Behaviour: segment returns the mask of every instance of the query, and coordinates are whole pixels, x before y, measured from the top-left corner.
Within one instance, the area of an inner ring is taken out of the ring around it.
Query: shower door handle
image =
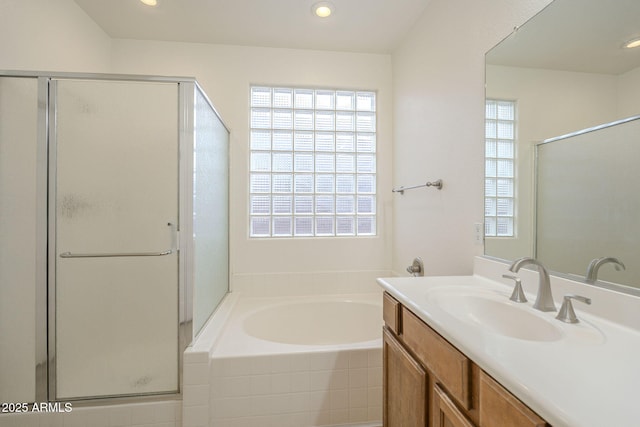
[[[170,255],[174,252],[176,244],[176,238],[177,230],[173,223],[169,222],[166,224],[171,228],[172,247],[168,250],[157,252],[144,252],[122,253],[78,253],[64,252],[59,255],[62,258],[93,258],[116,257],[154,257]]]
[[[164,256],[172,254],[174,250],[170,249],[165,251],[159,252],[151,252],[129,253],[77,253],[65,252],[60,254],[60,258],[91,258],[114,257],[141,257]]]

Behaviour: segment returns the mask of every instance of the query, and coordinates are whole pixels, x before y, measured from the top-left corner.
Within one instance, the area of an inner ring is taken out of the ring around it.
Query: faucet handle
[[[503,274],[501,277],[511,279],[515,281],[515,286],[512,294],[509,299],[514,302],[523,303],[528,302],[522,288],[521,279],[515,275]]]
[[[558,314],[555,318],[564,322],[569,323],[578,323],[579,321],[574,311],[572,303],[572,299],[582,302],[586,304],[591,304],[591,299],[583,296],[569,294],[564,296],[563,303]]]
[[[406,269],[406,271],[415,277],[420,276],[424,276],[424,263],[421,257],[416,257],[413,261],[412,265],[408,266]]]

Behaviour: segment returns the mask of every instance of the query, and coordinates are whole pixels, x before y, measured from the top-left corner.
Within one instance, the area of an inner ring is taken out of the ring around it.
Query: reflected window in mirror
[[[516,102],[507,100],[486,99],[485,149],[485,236],[494,237],[514,237],[515,223],[515,172],[516,116]]]

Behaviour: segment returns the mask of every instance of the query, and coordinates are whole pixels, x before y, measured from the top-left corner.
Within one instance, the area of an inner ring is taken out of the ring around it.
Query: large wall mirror
[[[551,271],[587,280],[586,273],[590,260],[615,256],[627,269],[617,271],[615,262],[604,263],[598,272],[599,284],[640,294],[640,122],[640,49],[624,47],[627,42],[640,38],[640,0],[555,0],[486,54],[486,68],[487,128],[487,171],[496,177],[487,179],[485,222],[508,220],[507,226],[491,230],[485,240],[485,255],[506,260],[529,256],[539,258]],[[505,123],[496,111],[505,105]],[[501,133],[501,124],[508,130]],[[508,166],[511,155],[513,167]]]

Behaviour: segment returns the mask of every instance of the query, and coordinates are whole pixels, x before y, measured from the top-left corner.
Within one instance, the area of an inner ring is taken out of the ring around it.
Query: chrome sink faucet
[[[595,283],[597,280],[598,271],[601,266],[606,263],[613,263],[616,270],[619,271],[626,269],[625,265],[618,259],[613,257],[603,257],[601,258],[593,259],[590,263],[587,269],[586,278],[586,283]]]
[[[532,265],[537,268],[539,275],[539,283],[537,295],[533,308],[543,311],[555,311],[557,310],[553,299],[548,271],[546,269],[539,261],[529,257],[524,257],[514,261],[509,267],[509,271],[516,273],[524,266],[528,265]]]

